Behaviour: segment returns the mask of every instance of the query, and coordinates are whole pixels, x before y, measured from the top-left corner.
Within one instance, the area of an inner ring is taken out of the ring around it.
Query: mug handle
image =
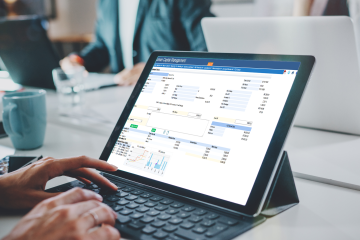
[[[11,125],[12,120],[16,117],[14,115],[16,108],[17,110],[17,105],[13,103],[10,103],[4,108],[3,113],[3,119],[4,129],[6,133],[10,136],[10,135],[14,135],[18,137],[23,137],[22,134],[15,131],[13,129]]]

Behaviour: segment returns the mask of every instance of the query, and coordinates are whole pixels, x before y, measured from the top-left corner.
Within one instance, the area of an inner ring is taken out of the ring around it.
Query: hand
[[[314,0],[296,0],[294,1],[293,12],[293,16],[308,16],[310,15],[312,6],[313,6]]]
[[[114,79],[117,84],[122,86],[135,85],[137,82],[145,66],[145,63],[141,62],[139,63],[137,63],[131,70],[127,69],[122,70],[122,71],[115,75]]]
[[[50,239],[54,240],[67,239],[102,239],[119,240],[120,236],[119,232],[113,226],[116,220],[117,214],[107,206],[101,203],[102,197],[92,191],[76,188],[67,192],[46,200],[37,205],[34,209],[24,216],[11,232],[3,240],[19,240],[32,239],[41,240]],[[102,227],[94,228],[101,224]]]
[[[108,188],[116,191],[118,187],[92,169],[88,168],[94,168],[105,171],[116,171],[117,167],[109,164],[105,161],[94,159],[84,156],[70,158],[58,159],[47,157],[19,170],[0,176],[0,191],[1,195],[0,200],[0,207],[14,209],[26,209],[31,208],[43,200],[55,196],[60,193],[48,193],[44,191],[47,181],[58,176],[64,175],[66,176],[73,177],[87,184],[93,182],[102,187]]]
[[[62,70],[67,71],[77,67],[84,66],[78,63],[79,62],[74,61],[69,57],[65,57],[64,59],[60,60],[60,65],[62,69]]]

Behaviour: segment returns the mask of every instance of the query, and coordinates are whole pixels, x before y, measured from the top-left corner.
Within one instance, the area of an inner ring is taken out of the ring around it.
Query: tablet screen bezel
[[[99,159],[107,161],[118,138],[128,118],[155,63],[156,59],[160,56],[190,58],[203,58],[220,59],[243,60],[268,61],[300,62],[300,66],[275,130],[265,156],[250,194],[246,205],[242,205],[231,202],[165,183],[120,170],[109,173],[123,178],[190,198],[205,202],[245,214],[253,216],[258,214],[265,194],[272,181],[272,176],[282,153],[282,149],[287,135],[292,123],[303,93],[311,73],[315,60],[313,56],[275,55],[218,53],[195,52],[156,51],[152,53],[121,115]],[[236,185],[228,187],[232,190],[236,192]]]

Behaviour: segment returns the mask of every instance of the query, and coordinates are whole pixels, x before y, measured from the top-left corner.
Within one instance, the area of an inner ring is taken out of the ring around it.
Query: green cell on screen
[[[134,129],[138,128],[138,125],[132,124],[129,126],[132,128],[136,128]]]

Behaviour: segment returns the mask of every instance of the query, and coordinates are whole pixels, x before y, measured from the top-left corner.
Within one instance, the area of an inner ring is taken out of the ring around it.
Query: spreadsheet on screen
[[[239,204],[245,205],[247,201],[279,119],[300,65],[300,62],[213,59],[199,58],[177,58],[164,56],[158,57],[150,73],[107,162],[115,165],[121,170]],[[229,190],[226,186],[232,183],[236,184],[236,189]]]

